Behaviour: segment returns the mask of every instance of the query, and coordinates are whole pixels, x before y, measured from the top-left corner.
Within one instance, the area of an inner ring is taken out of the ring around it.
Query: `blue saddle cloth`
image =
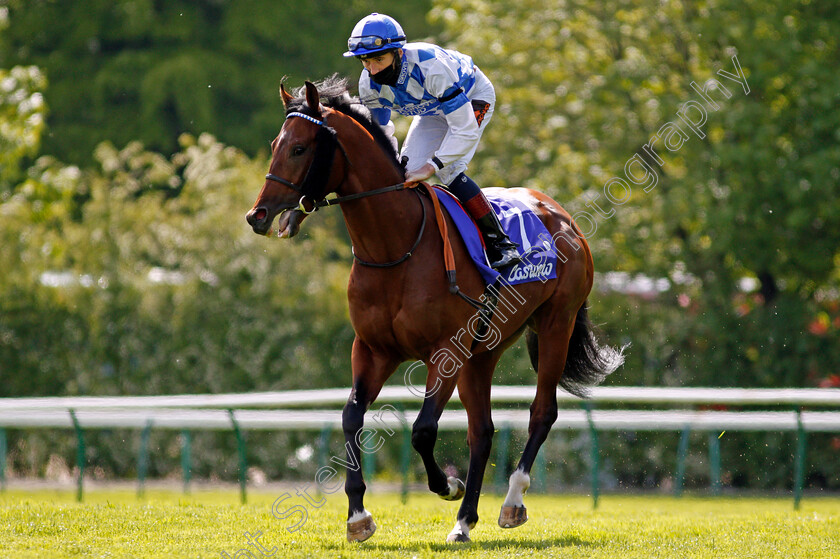
[[[495,194],[485,194],[491,206],[499,218],[503,228],[512,241],[516,243],[524,261],[505,268],[500,272],[491,268],[487,259],[479,230],[455,197],[448,191],[435,186],[440,201],[452,218],[466,246],[471,257],[487,285],[492,285],[502,276],[507,283],[512,285],[540,280],[545,281],[556,278],[557,254],[552,248],[552,237],[542,222],[534,212],[520,201]]]

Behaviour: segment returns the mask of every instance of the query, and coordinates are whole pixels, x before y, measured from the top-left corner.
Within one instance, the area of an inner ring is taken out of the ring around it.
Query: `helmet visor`
[[[368,51],[382,48],[391,43],[395,43],[406,40],[404,36],[390,39],[372,35],[367,36],[357,37],[352,37],[348,39],[348,49],[350,52],[354,52],[360,49],[363,49]]]

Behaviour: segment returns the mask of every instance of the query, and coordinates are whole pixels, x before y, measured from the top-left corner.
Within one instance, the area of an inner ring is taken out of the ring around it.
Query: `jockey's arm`
[[[481,135],[471,104],[467,101],[452,111],[445,115],[448,129],[443,141],[430,162],[440,169],[463,158],[472,151],[480,139]]]
[[[378,108],[371,108],[370,111],[374,119],[380,126],[387,137],[391,142],[394,148],[395,152],[398,152],[398,142],[394,134],[395,132],[395,127],[390,118],[391,113],[391,109],[382,107]]]
[[[448,129],[440,147],[429,161],[425,162],[421,167],[409,170],[406,175],[407,184],[413,184],[427,179],[446,166],[457,161],[468,154],[480,139],[480,132],[471,104],[467,102],[445,115]]]

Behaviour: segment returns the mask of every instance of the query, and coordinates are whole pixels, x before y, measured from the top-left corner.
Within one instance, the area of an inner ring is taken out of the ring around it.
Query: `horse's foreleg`
[[[556,322],[550,327],[540,330],[537,387],[535,398],[530,408],[529,436],[519,463],[509,479],[509,489],[502,505],[498,522],[502,528],[515,528],[527,522],[527,512],[524,502],[524,495],[530,485],[530,472],[537,455],[557,417],[557,387],[565,367],[569,342],[574,322],[573,318]]]
[[[434,448],[437,440],[438,422],[445,405],[451,397],[456,384],[455,375],[443,376],[433,364],[427,363],[429,373],[427,378],[426,395],[412,430],[412,445],[420,455],[426,469],[429,489],[445,500],[457,500],[463,496],[464,485],[461,481],[453,477],[449,477],[440,467],[434,457]]]
[[[345,439],[346,460],[344,464],[347,471],[345,485],[348,502],[347,538],[350,542],[366,540],[375,532],[376,526],[370,513],[365,509],[363,501],[366,488],[361,467],[362,450],[360,438],[364,425],[364,415],[370,405],[378,395],[384,383],[396,367],[396,362],[373,353],[369,347],[358,339],[354,342],[352,358],[353,378],[353,388],[343,411],[342,422]]]
[[[464,499],[459,510],[455,526],[447,538],[447,542],[470,542],[469,532],[476,524],[479,518],[477,508],[487,462],[490,455],[494,428],[491,417],[490,391],[492,379],[492,372],[495,365],[495,356],[475,356],[463,369],[458,382],[459,396],[468,414],[468,433],[467,437],[470,451],[470,457]]]

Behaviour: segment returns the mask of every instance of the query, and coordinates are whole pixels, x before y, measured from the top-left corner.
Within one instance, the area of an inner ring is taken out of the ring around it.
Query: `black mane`
[[[374,122],[370,111],[362,104],[358,98],[350,95],[347,78],[340,77],[337,73],[314,84],[318,90],[321,104],[350,116],[360,124],[369,132],[379,145],[393,160],[402,173],[402,169],[397,160],[397,155],[392,144],[378,123]],[[300,112],[315,117],[320,115],[306,104],[305,87],[301,87],[292,92],[294,98],[287,107],[287,112]]]

